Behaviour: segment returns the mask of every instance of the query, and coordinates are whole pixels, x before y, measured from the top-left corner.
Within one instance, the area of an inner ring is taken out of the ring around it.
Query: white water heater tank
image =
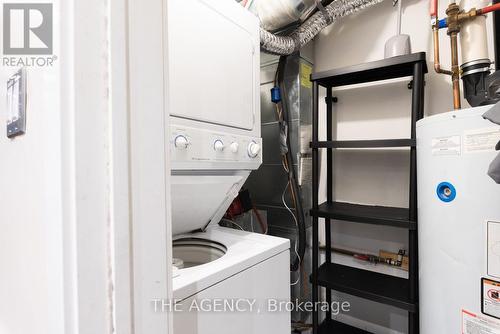
[[[420,334],[427,334],[500,334],[500,187],[487,174],[489,165],[496,155],[495,146],[500,139],[500,127],[481,117],[492,106],[486,106],[441,114],[423,119],[417,125],[418,179],[418,199],[420,294]]]

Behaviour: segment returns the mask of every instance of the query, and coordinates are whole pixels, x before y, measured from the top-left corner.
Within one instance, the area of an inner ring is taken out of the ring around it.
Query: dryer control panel
[[[262,142],[261,138],[257,138],[196,128],[182,126],[172,125],[170,135],[170,149],[172,165],[172,169],[177,170],[182,169],[186,170],[201,169],[257,169],[262,162]]]

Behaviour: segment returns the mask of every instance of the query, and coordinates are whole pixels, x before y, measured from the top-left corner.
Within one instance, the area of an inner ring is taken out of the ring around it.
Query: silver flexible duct
[[[328,20],[322,12],[318,11],[299,27],[289,35],[285,36],[279,36],[262,29],[260,30],[261,48],[265,51],[273,54],[282,55],[289,55],[297,51],[303,46],[309,42],[323,29],[329,25]],[[335,20],[346,16],[381,2],[384,0],[336,0],[325,8],[331,20],[330,24]]]
[[[255,13],[260,19],[262,28],[268,31],[276,31],[283,27],[298,21],[305,21],[316,8],[316,0],[253,0],[248,8],[251,12]]]

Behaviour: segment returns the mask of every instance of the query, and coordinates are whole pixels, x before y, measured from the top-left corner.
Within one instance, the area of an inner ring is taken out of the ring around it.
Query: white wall
[[[340,99],[334,110],[338,121],[335,135],[339,139],[402,138],[409,136],[411,91],[407,89],[408,78],[402,81],[381,85],[366,85],[337,90],[334,94]],[[408,207],[408,154],[403,150],[385,151],[353,151],[336,153],[335,176],[335,194],[337,200],[373,204]],[[315,71],[321,71],[384,58],[384,45],[387,39],[396,33],[396,8],[392,8],[392,1],[387,1],[356,14],[338,21],[321,33],[315,40]],[[433,70],[433,53],[428,1],[403,0],[402,33],[411,35],[412,52],[426,51],[429,73],[426,77],[425,98],[425,114],[430,115],[452,110],[452,91],[450,77],[435,74]],[[377,253],[381,249],[396,251],[401,247],[407,248],[407,233],[403,230],[345,223],[335,223],[333,231],[333,239],[337,246],[345,246]],[[405,312],[354,299],[352,316],[362,318],[382,327],[390,327],[400,332],[406,332]],[[449,39],[444,29],[441,33],[441,62],[446,69],[450,67]],[[491,16],[488,20],[490,52],[493,61],[493,40]],[[376,333],[393,333],[386,329],[367,324]],[[321,112],[320,124],[324,124],[325,105],[320,102]],[[440,14],[442,18],[448,1],[440,1]],[[321,181],[323,200],[326,200],[324,172]],[[347,319],[351,322],[361,324],[355,319]]]
[[[54,68],[28,70],[28,119],[26,135],[11,140],[6,137],[6,83],[9,77],[15,73],[18,69],[4,66],[0,66],[0,274],[0,333],[11,334],[38,333],[43,334],[64,333],[64,324],[59,320],[64,311],[63,292],[63,274],[62,270],[63,252],[61,189],[61,116],[59,104],[59,81],[60,69],[57,64]],[[59,31],[61,21],[55,19],[55,31]],[[55,53],[60,53],[59,43],[56,43]],[[59,11],[59,2],[55,2],[55,12]],[[57,41],[60,36],[56,33],[54,37]]]
[[[0,251],[0,334],[104,334],[118,331],[123,334],[169,333],[168,314],[154,312],[152,300],[171,296],[170,253],[169,161],[164,139],[168,125],[165,119],[164,38],[163,24],[166,8],[164,0],[117,0],[112,2],[97,0],[54,1],[54,53],[59,57],[53,68],[28,68],[28,92],[27,133],[12,140],[6,138],[6,111],[0,102]],[[5,101],[6,80],[18,69],[0,67],[0,101]]]
[[[316,71],[320,71],[370,61],[382,59],[384,55],[384,45],[388,38],[396,34],[396,8],[392,8],[392,2],[387,0],[381,3],[361,12],[338,21],[323,31],[315,41],[315,61]],[[426,51],[430,71],[427,76],[426,97],[426,114],[435,114],[453,109],[449,76],[435,74],[432,69],[433,53],[428,1],[403,0],[402,33],[410,35],[413,52]],[[450,56],[449,39],[444,28],[440,33],[441,55],[441,62],[444,68],[450,68]],[[490,59],[494,59],[492,24],[492,18],[490,14],[487,21],[489,36],[489,45]],[[440,17],[444,19],[444,14],[448,1],[440,0]],[[380,95],[380,99],[385,99],[386,95]],[[381,108],[375,107],[370,110],[376,110]]]
[[[50,334],[77,333],[106,333],[111,330],[112,322],[110,291],[110,250],[109,233],[111,223],[109,219],[110,200],[109,185],[109,145],[108,95],[106,4],[99,1],[54,1],[54,53],[58,58],[53,67],[27,67],[27,133],[12,140],[5,138],[5,107],[0,108],[0,151],[3,157],[0,169],[0,271],[0,332],[5,334],[44,333]],[[0,100],[5,101],[5,82],[18,69],[3,66],[1,70]]]
[[[128,63],[130,147],[130,177],[132,232],[133,266],[134,334],[165,333],[172,333],[171,313],[155,313],[152,301],[156,299],[169,299],[172,295],[172,278],[170,187],[170,169],[169,150],[167,144],[169,129],[166,109],[168,104],[168,85],[165,62],[168,61],[166,49],[166,13],[169,1],[161,0],[128,0]]]
[[[106,3],[99,0],[74,1],[73,21],[69,24],[74,24],[73,41],[74,105],[74,118],[72,123],[62,124],[73,127],[73,132],[66,140],[73,137],[75,166],[74,172],[75,200],[75,214],[74,219],[76,239],[76,261],[78,298],[78,334],[111,333],[113,321],[113,300],[110,295],[113,269],[111,259],[112,246],[111,242],[113,223],[110,216],[111,204],[110,176],[111,172],[110,139],[111,121],[109,103],[109,43],[107,22],[108,8]],[[74,157],[69,156],[65,158],[69,161]]]

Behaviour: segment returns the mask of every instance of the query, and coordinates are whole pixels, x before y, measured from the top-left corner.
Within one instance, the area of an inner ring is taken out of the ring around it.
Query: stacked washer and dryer
[[[167,98],[170,118],[170,137],[172,209],[174,270],[173,293],[177,306],[173,316],[175,333],[184,334],[265,333],[290,333],[290,313],[269,308],[277,301],[290,301],[289,240],[217,226],[219,222],[252,171],[258,169],[262,162],[262,146],[260,116],[260,44],[258,19],[233,0],[168,0],[166,27],[168,44],[167,67],[169,85]]]

